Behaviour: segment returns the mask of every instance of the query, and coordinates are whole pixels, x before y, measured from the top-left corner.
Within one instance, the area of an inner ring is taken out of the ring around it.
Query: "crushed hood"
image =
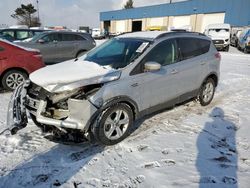
[[[76,60],[71,60],[61,63],[45,67],[36,71],[30,75],[30,80],[34,83],[42,87],[50,92],[60,92],[68,90],[72,90],[78,87],[93,84],[101,83],[117,79],[118,71],[114,69],[108,67],[104,67],[92,62],[80,60],[74,61]]]

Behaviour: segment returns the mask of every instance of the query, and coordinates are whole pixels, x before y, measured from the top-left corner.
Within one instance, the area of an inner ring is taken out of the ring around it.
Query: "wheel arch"
[[[100,115],[104,111],[111,107],[112,106],[118,103],[122,103],[128,105],[132,110],[133,114],[133,118],[136,119],[139,115],[139,110],[137,105],[136,102],[129,97],[127,96],[118,96],[120,97],[115,97],[108,100],[94,113],[88,122],[85,129],[88,133],[91,130],[92,126],[96,120]]]
[[[87,52],[87,50],[85,49],[81,49],[79,50],[78,50],[75,56],[76,59],[80,53]]]
[[[0,80],[3,80],[2,79],[6,73],[13,70],[17,70],[23,72],[28,75],[29,75],[29,73],[26,69],[19,67],[13,67],[9,68],[3,71],[0,75]],[[1,81],[0,82],[1,84]]]
[[[213,72],[211,73],[203,80],[202,84],[206,82],[205,81],[209,78],[212,78],[213,79],[215,83],[215,87],[219,86],[218,85],[219,79],[217,73]]]

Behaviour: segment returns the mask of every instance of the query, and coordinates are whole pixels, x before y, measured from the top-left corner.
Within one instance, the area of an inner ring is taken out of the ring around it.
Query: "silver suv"
[[[31,75],[30,80],[15,90],[11,101],[8,116],[8,122],[11,131],[14,135],[18,130],[26,126],[28,119],[27,111],[35,124],[45,132],[51,132],[58,139],[72,139],[76,142],[86,139],[94,139],[106,145],[116,144],[128,136],[134,121],[143,115],[178,104],[190,99],[198,98],[202,106],[208,105],[212,101],[219,78],[220,56],[211,40],[202,34],[189,32],[163,32],[154,31],[150,32],[140,32],[125,34],[109,40],[80,58],[41,69]]]

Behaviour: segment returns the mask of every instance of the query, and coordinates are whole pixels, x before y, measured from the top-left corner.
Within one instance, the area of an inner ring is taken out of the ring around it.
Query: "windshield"
[[[123,68],[132,62],[142,54],[148,46],[149,42],[145,40],[140,39],[122,38],[114,38],[104,43],[98,47],[89,52],[85,57],[84,60],[91,61],[96,63],[102,66],[109,66],[115,69]]]

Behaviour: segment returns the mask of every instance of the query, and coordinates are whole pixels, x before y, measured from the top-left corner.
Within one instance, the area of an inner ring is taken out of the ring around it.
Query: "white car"
[[[92,31],[92,37],[95,39],[100,39],[104,38],[104,36],[100,29],[101,28],[93,28]]]
[[[218,51],[219,50],[229,51],[230,41],[231,26],[228,24],[211,24],[207,26],[205,30],[205,34],[212,39]]]

